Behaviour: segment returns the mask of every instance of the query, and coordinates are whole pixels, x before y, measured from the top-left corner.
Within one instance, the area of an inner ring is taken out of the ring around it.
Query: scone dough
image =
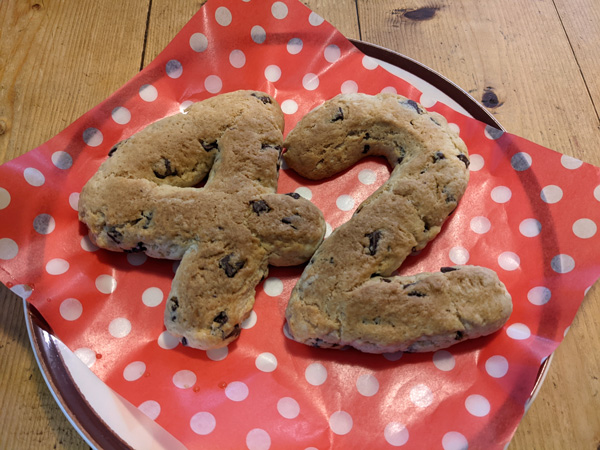
[[[416,102],[396,94],[342,94],[326,102],[306,115],[289,134],[284,144],[284,159],[291,168],[307,178],[322,179],[346,169],[365,156],[376,155],[384,156],[393,168],[390,179],[357,208],[351,220],[337,228],[323,243],[310,261],[293,291],[286,312],[287,323],[290,333],[297,341],[320,347],[352,346],[365,352],[428,351],[446,347],[462,340],[489,334],[501,328],[512,311],[511,298],[494,271],[480,267],[452,267],[436,273],[405,277],[391,276],[410,253],[421,249],[439,233],[445,220],[455,209],[467,186],[469,160],[466,145],[449,127],[443,116],[426,110]]]
[[[322,240],[325,230],[322,214],[312,203],[295,194],[275,194],[282,147],[284,120],[280,107],[272,97],[262,92],[238,91],[217,96],[192,105],[183,113],[168,117],[149,126],[112,148],[108,158],[80,192],[79,219],[88,226],[91,239],[100,247],[116,251],[141,252],[156,258],[181,259],[166,304],[164,322],[167,330],[187,345],[202,349],[221,348],[239,336],[242,321],[248,318],[254,303],[256,285],[268,274],[268,264],[283,266],[300,264],[308,259]],[[194,187],[209,174],[204,188]]]

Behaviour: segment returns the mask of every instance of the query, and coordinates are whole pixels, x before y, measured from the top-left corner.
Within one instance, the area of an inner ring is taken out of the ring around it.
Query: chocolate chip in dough
[[[127,253],[134,253],[145,252],[147,249],[143,243],[144,242],[138,242],[136,246],[130,249],[125,249],[124,252]]]
[[[446,159],[445,155],[441,152],[439,151],[433,155],[433,162],[435,163],[441,160]]]
[[[428,295],[424,293],[419,291],[413,290],[415,291],[412,291],[407,294],[408,296],[423,297],[427,296]]]
[[[457,158],[463,162],[465,164],[466,168],[468,168],[470,164],[470,161],[467,156],[461,153],[462,154],[457,155]]]
[[[106,228],[106,232],[110,239],[117,244],[120,244],[123,237],[123,234],[119,231],[117,230],[115,226],[109,226],[107,227]]]
[[[250,201],[250,206],[251,204],[252,209],[256,214],[260,216],[262,212],[263,213],[267,213],[271,211],[272,210],[270,206],[263,200],[252,200],[254,201]]]
[[[236,324],[231,332],[227,335],[223,337],[224,340],[229,338],[232,337],[236,337],[240,335],[241,333],[241,329],[239,324]]]
[[[250,94],[254,97],[258,98],[260,100],[265,104],[270,104],[271,102],[271,101],[270,97],[266,96],[260,96],[260,95],[256,93],[255,93]]]
[[[218,149],[218,143],[219,142],[215,141],[209,143],[204,141],[200,141],[200,142],[202,146],[205,151],[209,152],[213,150]]]
[[[182,337],[181,342],[182,346],[186,346],[188,345],[188,341],[187,341],[186,337]]]
[[[232,261],[232,259],[235,255],[232,253],[222,258],[219,262],[219,267],[224,270],[225,273],[228,278],[234,277],[241,268],[243,268],[245,261]]]
[[[462,340],[464,336],[463,332],[459,330],[459,331],[456,332],[455,340]]]
[[[152,170],[155,176],[160,179],[164,179],[169,176],[174,176],[178,175],[177,170],[171,167],[171,161],[167,158],[162,158],[162,165]]]
[[[221,311],[213,320],[215,322],[221,324],[225,324],[229,319],[227,314],[225,311]]]
[[[367,234],[364,236],[369,238],[369,248],[368,246],[369,254],[372,256],[376,254],[377,250],[378,243],[382,236],[382,232],[378,230],[375,231]]]
[[[289,193],[283,194],[289,196],[295,199],[299,199],[300,198],[300,194],[293,192],[294,193]]]
[[[440,271],[443,273],[446,273],[458,270],[457,268],[451,267],[441,267]]]
[[[341,121],[344,120],[344,115],[343,111],[341,107],[339,107],[338,110],[332,119],[331,122]]]

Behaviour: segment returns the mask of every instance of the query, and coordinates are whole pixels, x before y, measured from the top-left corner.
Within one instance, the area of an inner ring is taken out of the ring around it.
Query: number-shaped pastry
[[[429,351],[446,347],[465,339],[486,335],[498,330],[507,320],[512,310],[511,298],[494,271],[485,268],[470,266],[442,268],[440,272],[401,277],[392,275],[410,253],[421,249],[440,232],[443,223],[456,207],[467,186],[469,161],[465,143],[449,128],[444,116],[426,110],[416,102],[394,94],[345,94],[331,99],[307,114],[286,137],[284,158],[289,166],[308,179],[323,179],[349,167],[367,155],[383,155],[393,168],[390,179],[359,206],[351,219],[336,229],[319,247],[293,290],[286,312],[289,331],[296,341],[319,347],[351,346],[366,352]]]
[[[267,273],[268,265],[295,265],[307,261],[323,238],[325,225],[321,212],[311,203],[295,194],[276,194],[284,121],[280,107],[272,97],[260,92],[240,91],[214,97],[190,106],[184,114],[177,114],[156,122],[114,147],[106,160],[81,191],[78,217],[88,226],[92,240],[100,247],[116,251],[143,252],[152,257],[182,260],[175,275],[166,305],[164,320],[167,330],[187,345],[203,349],[223,347],[239,336],[241,322],[248,317],[254,304],[255,288]],[[195,187],[209,173],[204,188]]]

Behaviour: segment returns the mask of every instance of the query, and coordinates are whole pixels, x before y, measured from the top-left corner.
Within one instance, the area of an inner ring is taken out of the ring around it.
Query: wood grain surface
[[[356,38],[398,51],[423,63],[451,79],[485,105],[508,131],[563,153],[600,166],[600,77],[600,3],[596,0],[341,0],[302,0],[349,38]],[[107,0],[99,1],[83,0],[1,0],[0,5],[0,162],[7,161],[45,142],[122,85],[149,63],[167,44],[204,2],[197,0]],[[516,432],[510,449],[598,449],[600,442],[600,288],[591,288],[565,339],[556,352],[542,388]],[[61,412],[45,384],[28,341],[21,300],[0,285],[0,449],[75,449],[88,447]]]

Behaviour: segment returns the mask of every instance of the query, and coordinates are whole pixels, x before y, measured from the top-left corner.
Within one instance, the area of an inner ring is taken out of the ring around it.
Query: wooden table
[[[600,135],[598,107],[600,103],[600,4],[597,0],[445,0],[434,3],[421,0],[306,0],[302,2],[332,23],[346,36],[380,45],[412,57],[448,77],[483,103],[508,131],[590,163],[600,166]],[[48,140],[127,81],[156,56],[204,2],[196,0],[64,0],[4,0],[0,2],[0,162],[10,160]],[[600,441],[600,288],[591,288],[565,340],[557,350],[545,383],[514,437],[510,449],[597,449]],[[87,446],[58,409],[39,372],[27,337],[20,300],[3,286],[0,293],[0,448],[83,448]]]

